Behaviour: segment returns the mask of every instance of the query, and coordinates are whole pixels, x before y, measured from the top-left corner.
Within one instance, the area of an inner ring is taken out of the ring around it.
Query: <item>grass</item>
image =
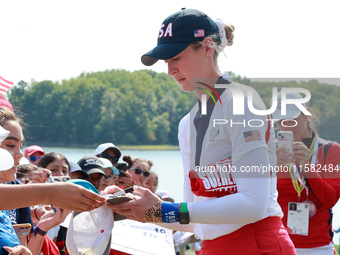
[[[339,255],[338,250],[338,246],[340,245],[334,245],[334,246],[336,250],[336,255]]]

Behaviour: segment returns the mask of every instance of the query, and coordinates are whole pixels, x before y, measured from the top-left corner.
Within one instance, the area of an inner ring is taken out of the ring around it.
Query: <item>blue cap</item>
[[[95,188],[93,184],[88,181],[80,179],[73,179],[66,181],[72,183],[82,186],[87,189],[94,192],[94,193],[99,194],[98,190]]]
[[[182,10],[171,15],[163,21],[158,38],[158,43],[156,47],[142,56],[141,60],[144,65],[150,66],[157,62],[160,59],[164,60],[173,58],[184,50],[194,41],[202,41],[206,37],[218,33],[218,28],[215,22],[208,16],[202,12],[194,9],[187,9],[183,8]]]

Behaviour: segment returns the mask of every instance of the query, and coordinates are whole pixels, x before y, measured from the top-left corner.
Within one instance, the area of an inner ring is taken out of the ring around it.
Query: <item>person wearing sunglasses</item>
[[[100,158],[105,158],[111,161],[112,164],[115,168],[117,165],[117,163],[119,159],[121,156],[121,152],[119,148],[112,143],[104,143],[102,144],[101,144],[96,148],[95,153],[94,155]]]
[[[33,145],[26,148],[24,154],[26,159],[27,158],[31,164],[38,165],[38,164],[40,160],[45,154],[44,150],[39,146],[37,145]]]
[[[146,179],[150,174],[150,170],[153,164],[151,160],[147,161],[145,159],[137,158],[133,159],[129,156],[125,156],[124,155],[123,160],[128,163],[128,167],[126,171],[128,173],[132,176],[132,184],[135,185],[139,185],[143,186]]]

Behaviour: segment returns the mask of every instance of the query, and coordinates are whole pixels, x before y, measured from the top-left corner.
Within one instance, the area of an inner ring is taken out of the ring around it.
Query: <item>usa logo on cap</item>
[[[194,37],[204,37],[205,36],[204,29],[197,29],[199,30],[194,30]]]

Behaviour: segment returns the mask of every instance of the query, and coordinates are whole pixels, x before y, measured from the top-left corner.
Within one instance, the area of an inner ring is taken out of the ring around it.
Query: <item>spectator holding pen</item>
[[[44,155],[41,159],[38,164],[39,170],[33,172],[32,182],[35,183],[43,183],[50,182],[49,178],[50,174],[52,176],[68,176],[68,175],[70,171],[71,167],[67,159],[63,154],[55,152],[51,152],[49,153]]]
[[[67,176],[69,173],[71,168],[69,163],[67,159],[63,154],[55,152],[51,152],[49,153],[44,155],[39,162],[38,167],[47,169],[51,171],[52,176]]]

